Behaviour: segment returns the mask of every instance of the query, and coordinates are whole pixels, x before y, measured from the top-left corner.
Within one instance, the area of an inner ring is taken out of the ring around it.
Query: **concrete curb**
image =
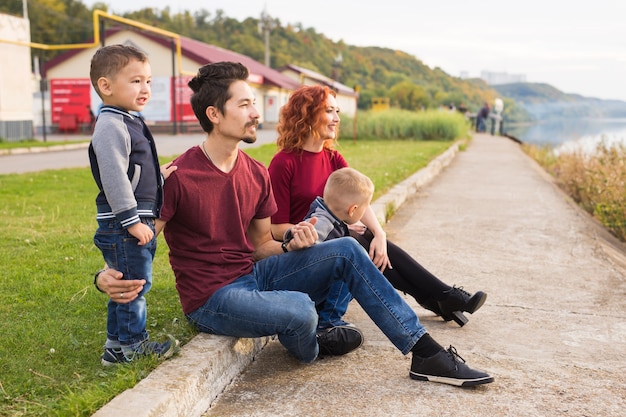
[[[189,343],[183,346],[179,355],[163,363],[135,386],[119,395],[95,413],[92,417],[200,417],[217,397],[266,345],[271,338],[243,339],[205,334],[197,334]],[[392,188],[389,192],[375,201],[372,206],[379,220],[384,224],[386,220],[386,214],[390,206],[392,211],[398,209],[409,197],[431,181],[453,160],[459,149],[459,142],[455,142],[449,149],[429,163],[426,167]]]
[[[164,362],[134,387],[123,392],[95,413],[92,417],[162,417],[199,416],[209,408],[212,402],[236,376],[240,374],[268,342],[270,338],[242,339],[200,333],[183,347],[177,356]]]

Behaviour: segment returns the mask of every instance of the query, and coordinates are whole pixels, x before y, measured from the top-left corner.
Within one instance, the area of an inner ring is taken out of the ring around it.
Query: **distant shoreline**
[[[581,141],[597,141],[603,138],[612,141],[622,141],[626,142],[626,118],[579,118],[575,119],[558,119],[527,123],[504,124],[503,135],[514,138],[520,142],[542,146],[550,146],[557,147],[566,143]]]

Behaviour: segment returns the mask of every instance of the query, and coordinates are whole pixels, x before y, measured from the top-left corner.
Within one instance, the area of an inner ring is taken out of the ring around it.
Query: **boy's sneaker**
[[[125,363],[130,362],[125,356],[120,348],[105,348],[103,354],[101,358],[101,364],[104,366],[110,366],[115,365],[121,363]]]
[[[164,360],[169,358],[179,351],[179,341],[170,336],[170,340],[161,343],[149,341],[146,341],[140,345],[138,349],[134,353],[133,358],[138,355],[143,356],[155,355],[158,359]]]
[[[163,360],[167,359],[171,357],[180,350],[179,345],[180,345],[179,341],[170,336],[170,340],[162,343],[146,341],[140,345],[138,349],[134,351],[130,357],[124,354],[121,348],[105,348],[105,349],[101,359],[102,366],[109,366],[121,363],[126,363],[131,362],[136,356],[144,356],[155,355],[158,359]]]
[[[450,346],[447,350],[443,350],[431,357],[427,358],[423,358],[413,355],[410,373],[411,378],[417,380],[437,382],[451,385],[464,387],[490,383],[495,379],[484,372],[472,369],[465,364],[465,360],[458,355],[454,347]]]
[[[329,329],[318,330],[317,335],[317,339],[319,347],[319,352],[320,356],[330,355],[337,356],[346,354],[356,349],[362,345],[363,341],[363,337],[361,331],[357,328],[353,326],[336,326]]]

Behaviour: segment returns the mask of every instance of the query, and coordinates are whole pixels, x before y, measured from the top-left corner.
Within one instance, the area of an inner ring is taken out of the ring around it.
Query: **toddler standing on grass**
[[[137,298],[130,303],[120,304],[112,300],[108,301],[107,336],[101,363],[105,366],[129,362],[138,356],[155,355],[161,359],[169,358],[177,351],[179,342],[173,338],[162,343],[150,341],[146,326],[146,300],[144,296],[152,286],[152,264],[157,244],[154,225],[162,206],[162,188],[164,180],[176,167],[166,164],[160,168],[153,136],[141,118],[128,112],[141,112],[151,96],[151,69],[147,56],[135,47],[122,45],[111,45],[99,49],[91,59],[90,79],[103,104],[97,119],[89,149],[89,156],[92,174],[100,191],[96,199],[98,228],[94,237],[94,243],[101,251],[107,266],[123,273],[125,280],[145,279],[146,283]],[[119,298],[124,299],[124,293],[119,293]]]

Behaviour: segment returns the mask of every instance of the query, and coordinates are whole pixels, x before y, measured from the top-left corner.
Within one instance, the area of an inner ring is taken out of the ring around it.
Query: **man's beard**
[[[245,137],[241,140],[245,143],[250,144],[255,143],[257,139],[256,135],[253,135],[255,136],[251,136]],[[254,122],[246,124],[246,129],[251,126],[255,126],[256,129],[258,129],[258,121],[255,120]]]
[[[257,139],[256,136],[251,136],[247,137],[244,137],[242,140],[244,143],[251,144],[255,143]]]

